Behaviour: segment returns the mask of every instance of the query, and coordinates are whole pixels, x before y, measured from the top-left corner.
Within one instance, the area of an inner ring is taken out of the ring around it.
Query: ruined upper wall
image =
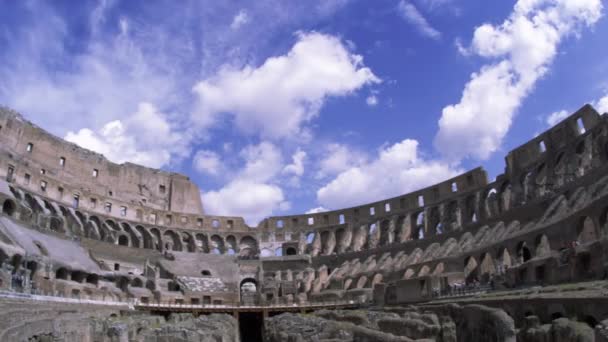
[[[19,113],[0,107],[0,152],[3,166],[1,172],[6,178],[9,167],[13,168],[13,177],[24,177],[29,174],[29,182],[40,186],[39,190],[61,196],[67,202],[73,201],[72,194],[68,194],[67,191],[81,192],[99,199],[99,206],[105,206],[104,197],[120,202],[160,210],[172,211],[180,213],[201,214],[203,210],[198,187],[183,175],[153,169],[130,163],[118,164],[110,162],[102,155],[80,147],[52,135],[23,118]],[[91,199],[82,197],[80,201]],[[42,189],[45,183],[47,189]],[[120,208],[114,208],[117,213]]]

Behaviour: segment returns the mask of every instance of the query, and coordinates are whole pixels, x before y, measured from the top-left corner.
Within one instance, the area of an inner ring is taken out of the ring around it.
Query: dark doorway
[[[254,312],[240,312],[239,315],[239,326],[241,338],[241,342],[263,342],[263,328],[264,330],[263,314]]]

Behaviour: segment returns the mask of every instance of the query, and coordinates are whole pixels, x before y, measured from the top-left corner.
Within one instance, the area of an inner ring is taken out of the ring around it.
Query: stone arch
[[[473,282],[477,280],[479,280],[479,265],[477,261],[474,256],[470,256],[465,259],[464,264],[464,271],[465,281],[467,284]]]
[[[492,253],[485,253],[481,258],[481,263],[479,266],[479,271],[481,279],[480,279],[482,283],[486,283],[489,282],[490,278],[496,273],[496,268],[494,260],[491,254]]]
[[[134,287],[139,288],[143,288],[144,284],[142,280],[142,279],[136,277],[135,279],[134,277],[131,283],[131,286]]]
[[[130,245],[131,246],[137,248],[141,248],[141,238],[140,234],[136,230],[131,227],[131,225],[125,222],[123,222],[119,225],[121,226],[123,231],[127,233],[129,235]]]
[[[55,272],[55,279],[68,280],[68,279],[70,276],[70,272],[68,269],[61,267],[62,268],[58,268]]]
[[[579,221],[577,229],[577,241],[582,244],[590,243],[596,241],[598,238],[598,236],[594,221],[589,217],[581,217]]]
[[[435,206],[428,209],[427,208],[428,215],[427,222],[425,226],[430,227],[427,229],[432,230],[428,233],[433,234],[439,234],[443,233],[443,225],[441,221],[440,207],[436,206]]]
[[[477,213],[476,198],[475,194],[471,194],[465,198],[465,204],[464,202],[465,212],[464,216],[466,224],[467,223],[471,223],[477,221]]]
[[[337,229],[335,234],[336,238],[336,245],[337,253],[340,254],[346,252],[350,246],[352,238],[352,234],[349,232],[351,231],[344,228],[340,228],[338,229]]]
[[[209,241],[207,235],[200,233],[196,233],[195,236],[196,245],[199,251],[203,253],[209,253]]]
[[[445,210],[444,214],[444,218],[443,220],[449,231],[457,230],[462,224],[462,215],[460,207],[457,201],[455,200],[448,203]]]
[[[194,237],[188,232],[181,232],[182,242],[185,247],[185,251],[192,253],[196,251],[196,242]]]
[[[9,216],[13,216],[16,210],[16,205],[12,200],[8,199],[6,199],[3,203],[2,212],[4,215]]]
[[[425,235],[425,215],[424,211],[421,211],[415,214],[415,223],[414,228],[415,226],[413,237],[415,239],[424,239]]]
[[[520,241],[517,245],[517,255],[520,263],[522,263],[526,262],[532,258],[532,255],[525,241]]]
[[[486,191],[485,195],[485,199],[486,217],[492,217],[498,214],[499,212],[499,203],[498,199],[497,190],[494,188],[490,188]]]
[[[510,210],[511,206],[512,187],[511,186],[510,182],[506,181],[501,186],[500,196],[499,199],[501,211],[506,211]]]
[[[26,193],[24,197],[25,201],[30,208],[31,209],[33,210],[35,214],[37,214],[44,211],[44,210],[40,205],[33,197],[33,196],[28,193]]]
[[[435,267],[432,273],[432,275],[439,275],[443,273],[444,273],[445,269],[445,265],[442,261],[435,266]]]
[[[535,256],[537,257],[541,257],[550,256],[551,254],[551,249],[548,237],[544,234],[540,234],[542,235],[538,235],[535,239]]]
[[[457,240],[454,238],[450,238],[445,241],[438,254],[439,257],[445,257],[452,256],[458,253],[460,250]]]
[[[97,240],[103,240],[101,236],[99,227],[95,221],[91,220],[90,220],[85,224],[84,229],[85,233],[85,237]]]
[[[343,288],[344,290],[348,290],[351,286],[353,282],[353,279],[349,278],[345,280]]]
[[[542,163],[536,168],[535,173],[535,180],[534,178],[535,186],[535,191],[534,193],[535,197],[541,197],[545,195],[546,190],[547,168],[545,163]]]
[[[408,268],[404,273],[402,278],[405,279],[410,279],[414,277],[416,273],[412,268]]]
[[[411,230],[412,232],[411,225],[411,220],[409,215],[407,216],[399,216],[397,219],[397,240],[402,243],[411,239],[412,238]]]
[[[258,253],[258,245],[256,240],[251,236],[247,235],[247,236],[242,237],[239,243],[239,255],[242,257],[255,257]]]
[[[394,241],[394,226],[393,222],[390,221],[385,219],[380,222],[380,246],[384,246],[390,244]]]
[[[53,231],[63,233],[65,233],[64,225],[63,224],[63,220],[58,217],[54,217],[54,216],[50,218],[49,224],[49,228]]]
[[[356,227],[353,235],[352,250],[356,252],[361,251],[365,243],[366,245],[368,232],[366,228],[366,225],[360,225],[357,229]]]
[[[373,249],[377,247],[379,242],[380,236],[380,230],[377,222],[374,222],[369,225],[367,244],[368,242],[367,247],[369,249]]]
[[[475,240],[471,232],[465,232],[460,239],[459,244],[458,242],[461,251],[465,252],[469,250],[474,247]]]
[[[154,242],[151,233],[142,226],[140,225],[136,225],[135,229],[139,234],[142,238],[143,244],[143,248],[148,249],[154,249]]]
[[[357,289],[365,288],[368,282],[368,277],[364,275],[358,279],[356,286]]]
[[[210,239],[210,247],[212,251],[213,254],[223,254],[225,250],[224,240],[218,235],[212,235]]]
[[[122,246],[129,246],[129,239],[127,235],[123,234],[119,235],[117,243]]]
[[[163,241],[162,239],[160,230],[157,228],[154,227],[150,229],[150,233],[154,244],[156,249],[160,251],[162,251],[164,246],[163,245]]]
[[[162,240],[164,244],[164,249],[168,250],[179,251],[181,252],[183,249],[180,237],[179,236],[175,231],[171,230],[165,230],[163,234],[163,238]]]
[[[422,266],[418,274],[418,278],[419,277],[427,276],[430,272],[430,267],[427,265],[423,265],[425,266]]]
[[[383,275],[381,273],[376,273],[372,279],[371,286],[372,288],[376,285],[382,282],[383,280]]]
[[[293,255],[297,255],[297,250],[293,247],[287,247],[285,251],[285,255],[288,256]]]
[[[498,273],[502,274],[506,272],[506,269],[510,268],[512,265],[512,259],[508,249],[505,247],[501,247],[498,251],[496,258],[497,264],[497,269]]]

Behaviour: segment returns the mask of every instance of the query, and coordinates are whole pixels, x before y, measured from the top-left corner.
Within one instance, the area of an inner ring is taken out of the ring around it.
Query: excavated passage
[[[263,333],[264,321],[262,313],[250,312],[243,312],[239,314],[239,325],[241,340],[243,342],[260,342],[264,341],[263,337]]]

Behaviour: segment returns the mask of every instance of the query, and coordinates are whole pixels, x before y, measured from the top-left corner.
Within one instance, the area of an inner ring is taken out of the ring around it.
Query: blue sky
[[[350,0],[294,1],[271,0],[245,1],[0,1],[0,103],[17,110],[32,121],[59,136],[99,152],[117,163],[128,161],[188,174],[199,186],[207,213],[244,216],[252,224],[267,216],[333,209],[356,205],[412,191],[482,164],[492,179],[503,170],[505,154],[586,103],[593,103],[601,112],[608,111],[608,21],[604,18],[605,4],[598,0],[529,0],[488,2],[479,0]]]

